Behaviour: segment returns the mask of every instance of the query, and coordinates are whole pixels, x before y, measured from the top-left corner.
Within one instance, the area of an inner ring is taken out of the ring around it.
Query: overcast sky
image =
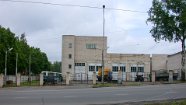
[[[40,48],[44,52],[46,53],[50,61],[61,61],[62,35],[66,35],[93,36],[102,36],[102,9],[88,8],[77,7],[67,6],[59,6],[39,4],[21,3],[4,1],[0,1],[0,25],[7,28],[8,27],[18,36],[25,32],[27,40],[29,45]],[[149,32],[151,25],[146,25],[146,20],[149,14],[145,13],[130,12],[115,10],[105,9],[105,34],[108,38],[108,53],[130,53],[163,54],[172,54],[181,51],[181,43],[171,43],[163,41],[156,43]],[[102,8],[103,3],[107,8],[117,8],[127,10],[135,10],[145,12],[147,12],[151,6],[152,0],[30,0],[33,1],[37,1],[54,3],[61,4],[67,4],[98,7]]]

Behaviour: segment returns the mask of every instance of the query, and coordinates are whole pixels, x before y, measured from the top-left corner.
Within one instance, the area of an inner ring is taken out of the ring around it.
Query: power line
[[[101,7],[91,6],[76,5],[72,4],[61,4],[57,3],[45,2],[29,1],[19,0],[0,0],[1,1],[8,2],[23,3],[38,4],[49,5],[60,6],[75,7],[88,8],[99,9],[103,9]],[[126,12],[130,12],[141,13],[149,13],[147,12],[132,10],[128,10],[117,8],[106,8],[104,9],[110,10],[114,10]]]
[[[147,12],[139,11],[131,10],[127,10],[114,8],[107,8],[105,9],[115,10],[127,12],[131,12],[144,13],[149,13]]]

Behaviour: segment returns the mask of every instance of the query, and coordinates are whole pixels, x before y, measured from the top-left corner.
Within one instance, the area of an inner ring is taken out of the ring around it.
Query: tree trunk
[[[181,76],[181,80],[185,81],[184,80],[186,79],[185,76],[186,76],[185,73],[186,69],[185,60],[185,38],[183,38],[182,43],[182,58],[181,65],[182,63]]]

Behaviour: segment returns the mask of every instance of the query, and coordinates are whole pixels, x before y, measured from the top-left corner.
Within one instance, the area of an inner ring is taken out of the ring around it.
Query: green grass
[[[116,86],[116,84],[110,83],[105,83],[101,84],[103,83],[99,83],[94,85],[93,84],[93,88],[106,87],[111,87]]]
[[[11,83],[13,84],[7,84],[2,87],[16,87],[17,86],[16,83]]]
[[[40,81],[34,80],[30,82],[21,82],[20,86],[39,86],[40,82],[39,84]]]
[[[139,86],[143,84],[143,82],[124,82],[124,86]]]
[[[146,105],[186,105],[186,99],[181,99],[183,100],[176,100],[170,101],[166,101],[155,103],[157,102],[145,104]]]

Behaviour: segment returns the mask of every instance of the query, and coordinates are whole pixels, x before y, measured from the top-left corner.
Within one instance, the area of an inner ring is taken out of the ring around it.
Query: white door
[[[86,77],[85,72],[85,66],[75,66],[75,70],[74,79],[77,80],[85,80],[85,75]]]

